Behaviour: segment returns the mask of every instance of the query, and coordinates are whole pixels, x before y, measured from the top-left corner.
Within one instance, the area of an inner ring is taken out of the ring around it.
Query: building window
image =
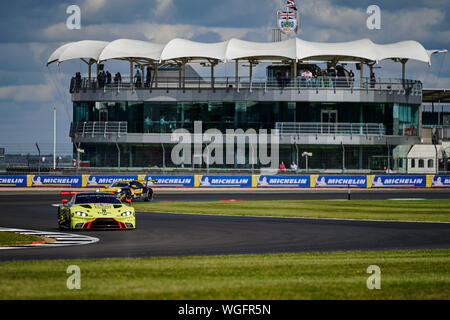
[[[425,166],[424,165],[425,161],[423,159],[419,159],[419,162],[418,167],[420,168],[424,168]]]
[[[411,168],[415,168],[415,159],[411,159]]]
[[[434,168],[434,160],[433,159],[429,159],[428,162],[428,168]]]

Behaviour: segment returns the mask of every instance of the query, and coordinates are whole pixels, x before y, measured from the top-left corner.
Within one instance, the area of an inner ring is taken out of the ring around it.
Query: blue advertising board
[[[100,187],[107,186],[117,181],[122,180],[136,180],[138,179],[138,175],[89,175],[85,176],[86,181],[84,186],[89,187]]]
[[[363,175],[315,175],[317,176],[311,176],[312,180],[313,179],[312,183],[312,187],[345,187],[349,186],[353,187],[366,188],[367,186],[367,176]]]
[[[82,175],[30,175],[31,183],[31,187],[38,187],[47,186],[54,187],[62,186],[69,187],[82,187]]]
[[[370,177],[371,181],[370,182],[370,188],[391,187],[427,187],[427,175],[375,175]]]
[[[252,175],[205,175],[203,176],[198,176],[199,182],[199,186],[202,187],[252,187]]]
[[[27,175],[0,175],[0,186],[20,187],[27,187]]]
[[[311,182],[310,175],[263,175],[257,176],[256,185],[258,187],[270,187],[274,186],[293,187],[301,187],[308,188],[311,186]]]
[[[450,175],[434,175],[436,176],[431,176],[431,187],[450,187]]]
[[[146,175],[144,183],[148,183],[149,186],[153,186],[184,187],[195,187],[195,175]],[[157,181],[151,181],[155,179]]]

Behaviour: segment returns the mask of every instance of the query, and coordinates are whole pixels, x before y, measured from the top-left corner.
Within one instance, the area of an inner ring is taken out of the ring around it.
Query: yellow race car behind
[[[129,200],[135,200],[140,199],[146,201],[151,201],[153,198],[153,191],[151,187],[145,186],[142,182],[135,180],[120,180],[113,183],[109,186],[105,188],[98,190],[102,192],[107,192],[115,194],[118,199],[122,201]]]

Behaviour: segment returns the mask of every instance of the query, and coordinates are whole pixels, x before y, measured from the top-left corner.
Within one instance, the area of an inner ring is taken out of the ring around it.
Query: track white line
[[[28,235],[42,236],[43,237],[54,239],[56,241],[52,242],[39,244],[29,244],[20,246],[16,246],[0,247],[0,250],[25,249],[28,248],[44,248],[55,247],[70,246],[85,245],[95,243],[99,241],[99,239],[94,237],[56,232],[47,232],[43,231],[29,230],[14,228],[6,228],[0,227],[0,232],[13,232]]]

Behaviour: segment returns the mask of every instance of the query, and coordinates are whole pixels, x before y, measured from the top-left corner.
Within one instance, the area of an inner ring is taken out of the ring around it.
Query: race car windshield
[[[117,182],[113,184],[112,187],[127,187],[128,185],[128,183],[126,182]]]
[[[121,204],[120,200],[115,197],[116,196],[110,195],[112,196],[104,195],[78,195],[75,200],[75,204],[81,204],[96,203],[117,204]]]

